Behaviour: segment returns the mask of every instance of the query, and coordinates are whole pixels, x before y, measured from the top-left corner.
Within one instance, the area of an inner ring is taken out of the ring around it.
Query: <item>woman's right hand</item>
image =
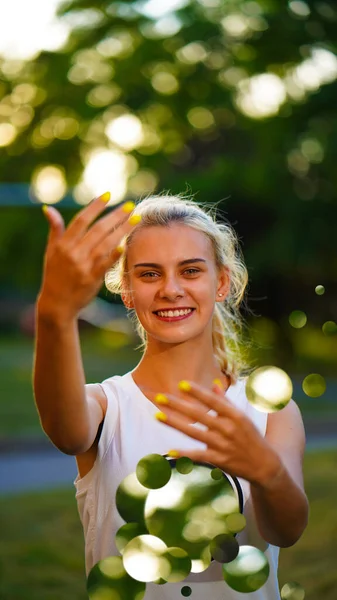
[[[130,223],[130,214],[136,206],[131,202],[127,202],[97,221],[92,226],[93,221],[104,211],[111,194],[107,193],[95,199],[77,214],[66,228],[61,214],[53,207],[49,206],[44,209],[50,228],[44,259],[43,277],[37,304],[38,313],[46,319],[63,324],[69,323],[78,317],[79,312],[97,295],[103,283],[106,271],[111,268],[120,256],[119,244],[124,236],[130,232],[141,218],[134,215]]]

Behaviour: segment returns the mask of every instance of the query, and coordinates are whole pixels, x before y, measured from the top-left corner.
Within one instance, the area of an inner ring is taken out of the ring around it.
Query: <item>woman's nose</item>
[[[163,279],[162,284],[160,288],[159,293],[160,297],[166,297],[172,299],[183,296],[184,292],[182,287],[178,279],[174,277],[167,277]]]

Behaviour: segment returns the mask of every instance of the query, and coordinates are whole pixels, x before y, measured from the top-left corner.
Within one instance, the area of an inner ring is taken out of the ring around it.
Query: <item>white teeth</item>
[[[193,309],[185,309],[181,310],[177,310],[171,311],[173,310],[165,311],[158,311],[158,315],[162,317],[176,317],[186,315],[193,311],[191,310]]]

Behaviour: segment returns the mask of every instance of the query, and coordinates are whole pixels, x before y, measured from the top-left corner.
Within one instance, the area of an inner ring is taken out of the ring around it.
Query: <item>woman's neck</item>
[[[133,372],[133,377],[136,383],[162,392],[171,393],[176,393],[178,382],[182,380],[189,380],[210,388],[213,380],[217,378],[221,380],[226,390],[229,384],[226,377],[222,372],[215,358],[212,344],[202,347],[194,340],[190,340],[192,341],[180,344],[171,344],[160,347],[154,344],[149,344],[145,351],[141,360]]]

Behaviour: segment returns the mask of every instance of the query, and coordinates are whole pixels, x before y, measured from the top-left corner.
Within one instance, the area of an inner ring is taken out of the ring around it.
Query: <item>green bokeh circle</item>
[[[167,484],[171,476],[171,467],[169,461],[164,456],[157,454],[149,454],[141,459],[138,463],[136,469],[136,474],[139,481],[143,486],[149,489],[158,489]]]

